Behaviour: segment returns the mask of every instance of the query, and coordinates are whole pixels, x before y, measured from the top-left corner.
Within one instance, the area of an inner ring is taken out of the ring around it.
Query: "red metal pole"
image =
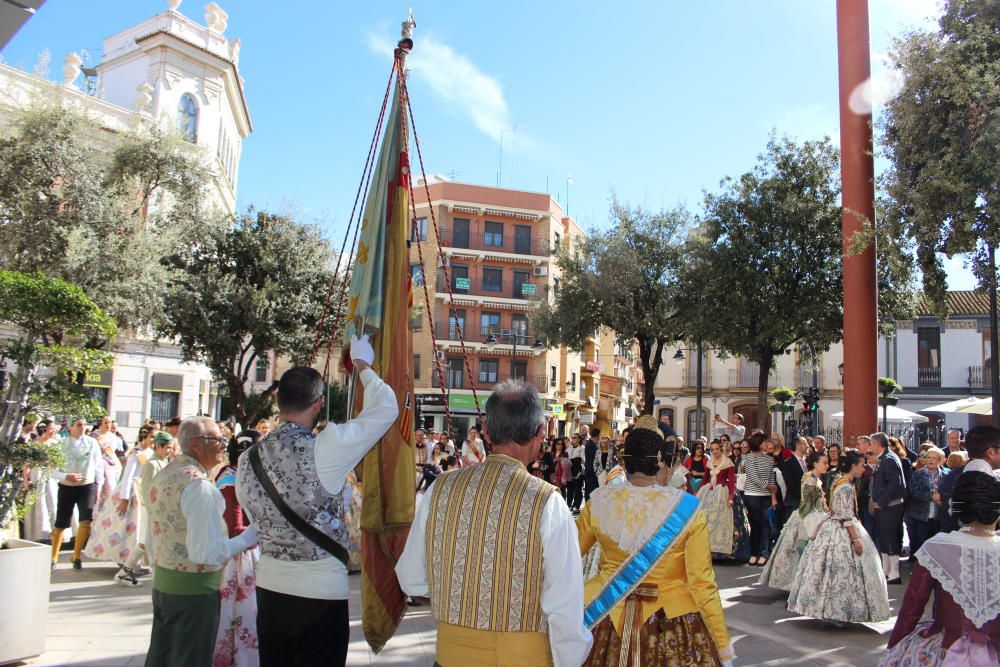
[[[871,109],[852,109],[850,102],[853,93],[870,79],[870,44],[867,0],[837,0],[837,19],[842,187],[843,280],[844,284],[844,430],[845,444],[849,443],[851,437],[872,432],[877,427],[877,294],[874,247],[869,247],[863,254],[850,256],[848,250],[854,233],[861,229],[865,220],[874,221],[874,170],[872,150]]]

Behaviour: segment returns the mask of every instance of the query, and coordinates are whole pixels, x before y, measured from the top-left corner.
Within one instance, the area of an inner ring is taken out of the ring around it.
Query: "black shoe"
[[[902,584],[901,578],[897,577],[897,578],[887,580],[887,585],[901,585],[901,582]]]
[[[73,559],[73,569],[80,570],[82,569],[82,563],[81,559],[77,558],[78,559]]]

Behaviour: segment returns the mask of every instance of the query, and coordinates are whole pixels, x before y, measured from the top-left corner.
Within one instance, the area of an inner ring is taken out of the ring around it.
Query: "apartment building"
[[[542,395],[550,434],[567,433],[581,424],[595,423],[600,399],[600,340],[597,334],[584,352],[545,347],[532,328],[530,314],[536,299],[556,298],[560,285],[559,270],[550,256],[554,247],[570,247],[585,234],[549,194],[452,182],[436,176],[429,181],[429,202],[422,184],[415,188],[416,220],[411,234],[410,253],[417,316],[413,320],[415,394],[420,421],[425,427],[444,431],[446,404],[460,436],[474,424],[493,386],[513,377],[534,384]],[[436,359],[441,359],[441,374],[437,369]]]
[[[986,291],[951,291],[947,296],[948,320],[939,319],[927,303],[921,303],[913,320],[897,321],[893,337],[880,339],[878,353],[879,375],[894,377],[904,390],[896,395],[899,400],[898,407],[918,413],[929,406],[974,396],[981,398],[988,397],[991,391],[990,370],[991,366],[990,343],[989,301]],[[931,420],[930,427],[967,429],[979,423],[990,423],[990,417],[961,413],[939,414],[925,413]]]

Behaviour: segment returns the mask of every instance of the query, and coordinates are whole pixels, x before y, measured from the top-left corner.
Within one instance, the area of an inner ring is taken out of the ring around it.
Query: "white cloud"
[[[500,141],[502,131],[509,131],[512,127],[508,107],[502,87],[497,79],[485,73],[466,57],[432,36],[425,34],[419,40],[418,47],[407,57],[407,67],[412,74],[419,77],[428,84],[433,92],[470,120],[477,128],[496,142]],[[394,45],[380,37],[369,33],[368,38],[369,47],[376,53],[392,54]],[[517,139],[523,149],[527,140],[522,136]]]

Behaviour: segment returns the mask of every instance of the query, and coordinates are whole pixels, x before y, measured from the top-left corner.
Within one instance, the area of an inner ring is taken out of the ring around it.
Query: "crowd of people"
[[[438,624],[438,665],[729,665],[733,654],[712,564],[723,559],[760,567],[759,584],[788,591],[788,610],[836,626],[889,619],[889,587],[901,584],[900,557],[909,555],[910,583],[882,665],[936,665],[962,651],[970,665],[997,664],[1000,622],[1000,546],[995,530],[1000,514],[1000,431],[986,426],[949,434],[946,450],[927,442],[913,452],[897,439],[878,432],[843,445],[817,437],[784,438],[717,417],[712,437],[683,442],[669,425],[646,415],[618,434],[586,426],[568,437],[546,437],[536,390],[515,380],[497,387],[487,402],[482,429],[470,428],[458,445],[447,432],[415,430],[417,513],[396,570],[403,590],[416,605],[426,599]],[[373,353],[364,338],[350,349],[364,392],[363,411],[348,423],[316,428],[324,400],[320,374],[303,367],[288,370],[278,383],[279,420],[240,430],[203,416],[142,425],[135,443],[127,444],[112,420],[26,420],[21,437],[60,443],[64,458],[59,470],[24,470],[25,485],[40,495],[24,522],[25,537],[51,540],[53,567],[66,541],[73,541],[72,567],[82,568],[82,556],[117,564],[116,582],[137,587],[152,573],[153,627],[146,665],[344,665],[349,637],[348,574],[359,569],[361,489],[352,471],[397,418],[397,395],[367,365]],[[931,622],[919,623],[931,594],[936,597]]]

